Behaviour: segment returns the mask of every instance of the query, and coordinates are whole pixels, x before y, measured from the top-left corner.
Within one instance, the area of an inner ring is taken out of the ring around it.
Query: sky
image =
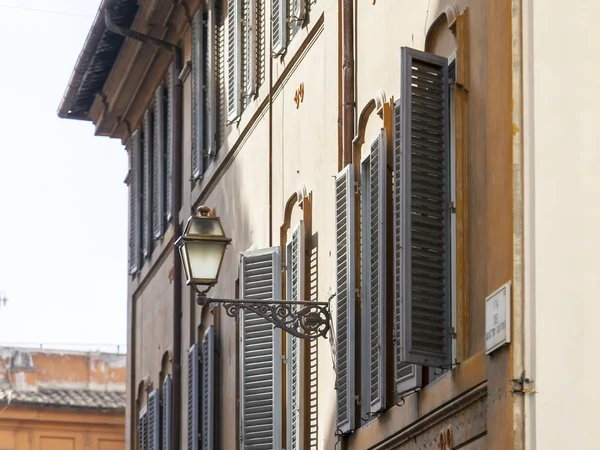
[[[0,56],[2,63],[0,74],[0,292],[4,291],[8,300],[6,306],[0,305],[0,344],[41,344],[63,348],[116,350],[116,346],[126,344],[127,233],[127,190],[124,181],[127,171],[127,155],[119,140],[94,136],[94,126],[88,122],[59,119],[56,111],[101,0],[0,0]]]

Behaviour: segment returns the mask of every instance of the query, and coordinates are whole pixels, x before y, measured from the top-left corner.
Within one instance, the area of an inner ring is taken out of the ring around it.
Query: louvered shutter
[[[192,178],[197,179],[203,175],[203,163],[204,119],[203,114],[205,110],[204,105],[205,101],[204,84],[204,60],[202,52],[204,47],[203,42],[204,38],[203,25],[203,13],[201,7],[194,16],[192,26]]]
[[[165,90],[162,84],[157,89],[155,94],[154,125],[154,152],[153,177],[154,181],[153,198],[153,235],[155,239],[161,238],[164,233],[165,216],[164,212],[165,206],[164,200],[165,196],[165,153],[166,149],[165,142],[165,101]]]
[[[129,220],[129,264],[130,274],[135,274],[140,270],[141,266],[140,255],[141,257],[141,213],[142,209],[141,202],[141,171],[140,132],[136,130],[131,137],[131,143],[129,151],[130,155],[129,199],[129,211],[130,215]]]
[[[448,68],[446,58],[402,47],[402,85],[400,194],[401,230],[400,248],[402,252],[401,267],[401,344],[402,362],[414,363],[432,367],[448,365],[450,360],[449,305],[450,298],[449,267],[450,256],[449,209],[449,162],[448,152],[449,132],[448,107]]]
[[[282,331],[252,311],[243,311],[240,322],[240,356],[241,440],[241,449],[282,449],[282,444]],[[242,287],[242,298],[250,300],[281,298],[281,270],[280,251],[278,247],[242,253],[240,265],[240,283]]]
[[[143,254],[146,259],[151,255],[153,239],[152,236],[152,222],[153,214],[152,216],[153,180],[153,114],[151,110],[147,110],[144,116],[144,130],[143,137],[144,157],[144,207],[143,230]]]
[[[195,343],[188,351],[188,397],[187,410],[188,450],[199,450],[199,427],[200,423],[199,416],[200,411],[199,404],[199,354],[198,347]]]
[[[149,393],[148,400],[148,450],[160,450],[160,391],[157,389]]]
[[[177,75],[177,69],[172,61],[168,74],[167,104],[166,123],[166,137],[167,145],[165,167],[166,165],[166,196],[165,200],[166,218],[169,223],[172,219],[173,191],[173,157],[175,134],[174,98]]]
[[[139,450],[149,450],[148,435],[148,421],[147,408],[145,407],[141,412],[139,418],[138,428]]]
[[[256,93],[256,78],[257,72],[256,59],[257,55],[256,42],[257,37],[256,32],[256,11],[255,0],[243,0],[244,4],[244,39],[245,43],[244,70],[245,100],[244,104],[248,104],[252,100]]]
[[[402,359],[402,340],[401,335],[403,325],[401,321],[402,313],[401,295],[402,279],[402,257],[401,238],[402,226],[401,203],[400,205],[402,183],[401,168],[401,98],[395,102],[394,109],[394,164],[393,168],[394,202],[394,247],[395,251],[394,260],[394,331],[394,379],[395,393],[402,394],[421,387],[422,383],[422,372],[419,365],[404,363]]]
[[[287,362],[286,366],[287,426],[287,450],[299,450],[301,443],[300,416],[301,386],[302,361],[301,354],[301,339],[288,334],[286,338],[287,349],[286,354]],[[304,300],[304,226],[302,220],[292,232],[291,238],[286,247],[286,300]]]
[[[214,327],[210,326],[207,330],[202,345],[202,379],[201,383],[202,389],[202,434],[201,446],[202,450],[212,450],[215,448],[214,421],[214,377],[215,379],[214,342],[215,338],[214,333]]]
[[[241,17],[242,7],[241,0],[228,0],[227,47],[228,45],[227,56],[227,117],[230,121],[235,119],[240,115],[241,93],[241,71],[242,59],[241,48],[242,42]]]
[[[386,406],[385,390],[386,384],[386,286],[386,246],[387,242],[386,229],[387,194],[386,196],[387,178],[386,135],[383,128],[378,137],[371,146],[370,153],[362,164],[361,176],[362,236],[362,257],[361,274],[362,278],[361,307],[363,349],[362,356],[362,401],[368,415],[383,411]]]
[[[288,0],[272,0],[272,45],[274,54],[278,55],[284,52],[287,45],[287,12]]]
[[[291,0],[290,11],[290,20],[289,24],[290,28],[290,42],[297,32],[302,26],[304,20],[305,14],[305,0]]]
[[[355,231],[354,165],[350,164],[337,175],[335,185],[336,192],[335,196],[336,204],[335,208],[336,218],[336,291],[337,295],[336,322],[336,351],[337,429],[342,433],[348,433],[353,431],[355,427],[355,330]]]
[[[162,398],[162,450],[172,450],[172,379],[171,375],[167,375],[163,383]]]
[[[206,145],[208,161],[217,154],[216,138],[216,128],[218,111],[217,110],[217,98],[219,94],[217,83],[217,72],[218,68],[216,46],[217,48],[216,39],[217,10],[215,4],[215,0],[208,0],[208,9],[207,20],[205,26],[206,31],[205,44],[206,75],[205,79],[206,87]]]

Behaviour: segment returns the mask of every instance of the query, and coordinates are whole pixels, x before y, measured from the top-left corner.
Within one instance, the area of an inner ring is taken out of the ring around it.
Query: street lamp
[[[300,300],[260,299],[220,299],[207,297],[208,291],[217,283],[225,252],[232,239],[226,236],[220,219],[212,214],[211,207],[199,206],[197,214],[189,218],[182,235],[175,243],[179,250],[186,279],[186,284],[192,286],[198,294],[197,303],[202,306],[211,303],[223,303],[227,315],[237,319],[241,310],[252,311],[276,326],[296,337],[306,339],[313,339],[320,336],[326,337],[330,327],[330,319],[329,302],[320,302]]]

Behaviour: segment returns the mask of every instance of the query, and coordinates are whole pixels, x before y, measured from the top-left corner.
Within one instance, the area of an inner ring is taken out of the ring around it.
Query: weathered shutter
[[[154,181],[153,198],[153,235],[154,239],[160,239],[164,233],[165,216],[164,212],[165,206],[164,200],[165,196],[165,137],[164,102],[165,90],[162,84],[157,89],[155,96],[154,121],[154,152],[153,177]]]
[[[149,393],[148,400],[148,450],[160,450],[160,391],[157,389]]]
[[[204,38],[203,25],[204,15],[201,7],[193,17],[192,30],[192,178],[197,179],[201,177],[203,173],[203,167],[204,115],[205,107],[204,76],[205,72],[203,67],[204,61],[202,51],[204,47],[203,42]]]
[[[401,337],[402,362],[414,363],[432,367],[448,365],[450,360],[449,305],[450,298],[449,267],[450,256],[449,209],[449,171],[448,144],[449,140],[448,99],[448,59],[403,47],[402,52],[402,117],[400,192],[401,232],[400,247],[402,252],[401,269]]]
[[[227,57],[227,68],[228,72],[227,85],[227,117],[230,121],[235,119],[240,115],[241,93],[241,71],[242,59],[241,48],[242,42],[241,17],[242,7],[241,0],[228,0],[228,14],[227,37],[228,46]]]
[[[256,11],[255,0],[243,0],[244,4],[244,36],[245,46],[244,65],[245,105],[249,103],[256,94],[256,79],[257,71],[256,60],[257,56],[256,43],[257,36],[256,23]]]
[[[421,387],[422,383],[422,372],[419,365],[404,363],[402,359],[402,340],[401,336],[403,324],[401,320],[402,316],[401,290],[402,284],[402,255],[401,240],[402,224],[401,205],[400,201],[402,184],[401,167],[401,99],[397,99],[394,106],[394,164],[393,168],[394,202],[394,247],[395,251],[394,262],[394,291],[395,295],[394,302],[394,378],[395,393],[402,394]]]
[[[290,42],[297,32],[302,26],[305,16],[305,0],[291,0],[290,11],[290,20],[289,24],[290,28]]]
[[[243,311],[240,323],[240,356],[241,440],[241,449],[282,449],[282,337],[281,330],[252,311]],[[278,247],[245,252],[241,255],[240,270],[241,297],[248,300],[281,298],[281,255]]]
[[[337,175],[335,185],[336,192],[335,196],[336,204],[335,208],[336,220],[336,293],[337,297],[336,320],[336,351],[337,429],[343,434],[354,431],[355,425],[355,344],[354,340],[355,332],[355,250],[354,167],[351,163]]]
[[[215,448],[214,417],[214,399],[215,357],[214,343],[215,339],[214,332],[214,327],[210,326],[207,330],[202,345],[202,379],[201,383],[202,389],[202,434],[201,446],[202,450],[212,450]]]
[[[144,407],[141,412],[139,418],[138,428],[139,450],[149,450],[148,433],[148,422],[147,407]]]
[[[199,423],[200,425],[199,414],[199,356],[198,345],[194,344],[188,349],[188,397],[187,410],[188,450],[199,450]]]
[[[130,274],[135,274],[141,269],[141,214],[142,210],[141,199],[141,183],[142,177],[140,159],[141,161],[141,142],[139,130],[132,132],[130,150],[130,166],[129,189],[129,211],[130,215],[129,220],[129,264]]]
[[[361,274],[362,278],[361,309],[363,349],[362,356],[362,402],[368,415],[383,411],[386,406],[385,392],[386,388],[386,300],[386,247],[387,243],[386,224],[387,197],[386,192],[387,176],[386,139],[385,129],[382,129],[378,137],[371,146],[369,155],[362,164],[361,176],[362,234],[362,257]]]
[[[287,423],[287,450],[299,450],[301,443],[300,416],[302,359],[301,354],[301,339],[288,334],[285,339],[287,348],[286,355],[287,360],[286,369],[286,381],[287,409],[286,413]],[[286,300],[304,300],[304,226],[302,220],[292,232],[291,238],[286,247]]]
[[[206,90],[206,145],[208,161],[217,154],[216,130],[218,110],[217,112],[217,98],[219,94],[217,83],[217,65],[216,39],[217,9],[215,5],[215,0],[208,0],[207,17],[205,26],[206,30],[205,47],[206,73],[205,82],[207,87]]]
[[[167,221],[170,222],[172,218],[173,192],[173,157],[175,133],[174,99],[176,82],[178,75],[174,60],[169,68],[168,77],[167,104],[167,128],[166,134],[167,136],[167,141],[166,160],[165,164],[166,168],[166,197],[165,201],[166,217]]]
[[[162,450],[171,450],[172,448],[172,379],[171,375],[167,375],[163,383],[162,400]]]
[[[274,54],[278,55],[284,52],[287,45],[287,12],[288,0],[272,0],[272,49]]]
[[[153,137],[152,129],[153,127],[152,110],[147,110],[144,116],[144,120],[143,124],[144,128],[143,139],[144,155],[143,157],[144,171],[143,175],[144,179],[144,194],[143,198],[144,202],[143,233],[143,257],[148,258],[152,250],[152,216],[153,176]]]

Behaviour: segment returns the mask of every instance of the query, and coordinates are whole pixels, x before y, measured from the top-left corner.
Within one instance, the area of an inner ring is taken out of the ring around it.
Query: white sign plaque
[[[506,283],[486,298],[485,321],[485,328],[486,356],[502,346],[510,343],[511,333],[511,312],[510,308],[511,300],[511,288],[510,283]]]

